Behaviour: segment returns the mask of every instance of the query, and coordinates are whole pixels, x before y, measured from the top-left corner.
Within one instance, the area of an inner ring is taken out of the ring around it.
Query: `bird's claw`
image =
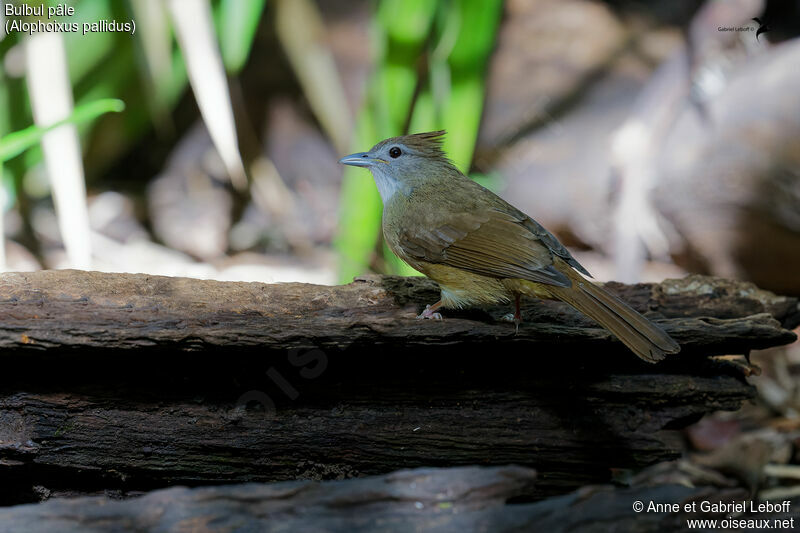
[[[417,319],[429,319],[442,320],[443,318],[441,314],[437,312],[431,311],[431,305],[427,305],[425,310],[421,314],[417,316]]]

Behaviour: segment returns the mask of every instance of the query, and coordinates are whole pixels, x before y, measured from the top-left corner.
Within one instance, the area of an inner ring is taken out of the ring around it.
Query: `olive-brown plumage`
[[[637,355],[646,361],[655,362],[681,349],[666,333],[619,299],[584,277],[590,275],[557,239],[533,219],[465,176],[449,161],[440,146],[444,131],[389,138],[379,143],[369,151],[350,155],[339,161],[345,164],[367,167],[373,174],[384,204],[383,231],[389,247],[405,262],[439,283],[442,298],[420,317],[431,317],[438,307],[460,308],[478,304],[516,301],[518,320],[520,295],[564,301],[593,319],[613,333]]]

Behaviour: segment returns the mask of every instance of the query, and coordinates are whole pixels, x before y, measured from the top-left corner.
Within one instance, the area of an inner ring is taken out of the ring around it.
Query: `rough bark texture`
[[[744,283],[699,277],[653,285],[610,286],[633,305],[656,319],[683,345],[684,353],[656,366],[643,363],[591,321],[558,303],[528,302],[519,336],[512,325],[495,320],[508,310],[500,307],[449,315],[445,321],[417,321],[412,317],[437,297],[434,284],[417,278],[374,278],[339,287],[226,283],[145,276],[61,271],[0,275],[0,363],[4,370],[0,398],[0,504],[39,500],[42,496],[117,491],[123,495],[177,483],[190,484],[344,478],[423,466],[498,465],[513,463],[537,468],[541,475],[530,497],[563,493],[585,483],[609,480],[611,468],[636,468],[680,454],[680,436],[674,431],[714,409],[737,409],[753,392],[733,367],[704,356],[739,352],[791,342],[798,316],[796,299],[778,297]]]
[[[105,497],[58,500],[0,510],[0,532],[50,532],[69,533],[161,531],[210,531],[265,532],[304,531],[327,532],[486,532],[547,531],[551,533],[623,531],[641,533],[681,532],[687,530],[689,519],[723,519],[730,514],[701,512],[701,502],[749,501],[745,490],[735,489],[691,488],[679,485],[617,489],[610,486],[589,487],[578,492],[533,503],[523,503],[537,480],[534,470],[519,467],[465,468],[405,470],[378,477],[328,482],[295,481],[271,484],[252,484],[190,489],[178,487],[152,492],[142,497],[123,501],[112,501]],[[736,518],[743,521],[756,518],[769,519],[771,528],[779,519],[783,529],[792,529],[799,517],[792,511],[757,515],[747,513]],[[678,504],[681,511],[632,511],[637,500],[647,507],[651,502]],[[697,512],[684,511],[694,501]],[[747,529],[763,529],[762,524]]]
[[[191,352],[218,347],[254,348],[263,350],[314,347],[340,349],[359,344],[386,344],[396,347],[434,347],[462,342],[491,342],[492,346],[558,344],[559,349],[608,349],[614,342],[610,334],[562,303],[528,301],[522,315],[527,322],[515,336],[514,328],[497,319],[510,311],[504,306],[464,313],[445,313],[451,319],[421,323],[414,319],[424,305],[439,299],[435,284],[422,278],[365,278],[348,285],[331,287],[293,284],[230,283],[179,278],[72,271],[43,271],[34,273],[11,273],[0,276],[0,347],[22,351],[74,348],[111,350],[161,347]],[[789,342],[793,336],[774,321],[798,322],[797,299],[777,297],[746,283],[694,276],[685,279],[626,287],[611,283],[611,287],[638,309],[672,319],[662,324],[687,352],[705,355],[738,352]]]

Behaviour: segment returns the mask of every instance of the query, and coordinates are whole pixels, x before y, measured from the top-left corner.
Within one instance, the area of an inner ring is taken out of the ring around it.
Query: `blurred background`
[[[552,230],[598,279],[632,282],[703,273],[749,280],[780,294],[800,294],[800,2],[771,0],[648,1],[601,0],[75,0],[75,14],[48,20],[47,13],[0,13],[0,205],[3,211],[0,271],[76,268],[244,281],[342,283],[367,272],[413,274],[381,243],[379,196],[367,171],[336,164],[341,155],[365,150],[388,136],[446,128],[446,149],[459,167]],[[706,419],[711,430],[686,434],[691,449],[712,453],[725,449],[731,469],[754,468],[739,478],[764,477],[759,465],[742,465],[738,459],[767,429],[765,462],[795,446],[800,409],[800,348],[795,347],[756,357],[765,371],[756,379],[762,399],[743,416]],[[75,22],[78,32],[26,32],[21,23]]]
[[[0,48],[0,145],[4,242],[1,269],[77,268],[236,280],[342,283],[366,272],[414,274],[380,242],[380,200],[368,172],[335,163],[343,154],[365,150],[383,138],[410,132],[447,129],[446,149],[459,167],[555,232],[599,279],[654,280],[696,272],[748,279],[778,292],[800,295],[800,178],[800,75],[798,71],[800,20],[798,2],[739,0],[679,3],[571,0],[346,0],[141,0],[118,2],[90,0],[70,2],[75,14],[49,18],[47,13],[4,12]],[[26,32],[24,24],[70,22],[77,32]]]

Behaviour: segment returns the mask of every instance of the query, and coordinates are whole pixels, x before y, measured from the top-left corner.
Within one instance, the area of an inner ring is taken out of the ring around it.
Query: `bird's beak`
[[[352,166],[363,167],[368,167],[381,160],[375,158],[368,152],[359,152],[344,157],[339,160],[339,163]]]

